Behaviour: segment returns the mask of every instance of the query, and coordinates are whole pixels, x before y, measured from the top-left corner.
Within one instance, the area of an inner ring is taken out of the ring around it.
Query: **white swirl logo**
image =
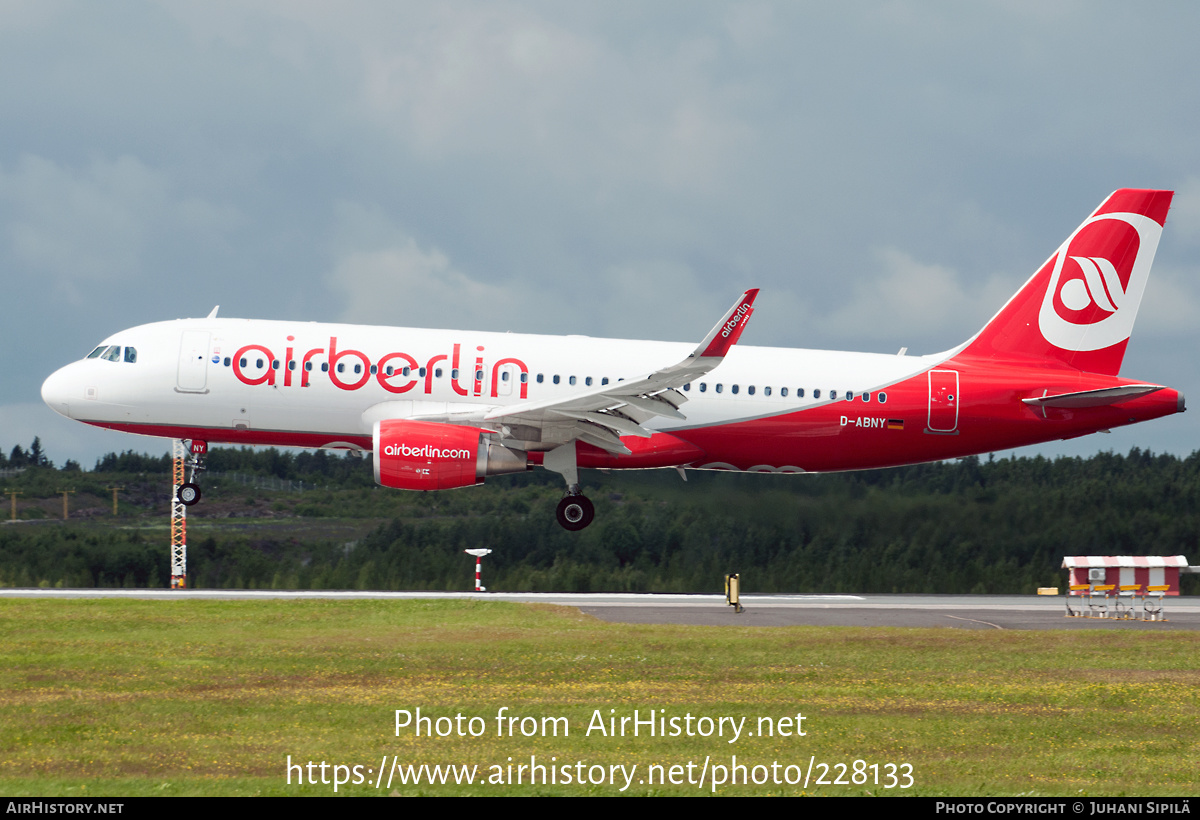
[[[1102,257],[1085,257],[1074,256],[1069,257],[1078,264],[1084,275],[1084,279],[1073,278],[1065,281],[1060,289],[1059,296],[1064,305],[1074,311],[1082,311],[1093,305],[1111,314],[1116,312],[1124,301],[1126,294],[1114,265],[1110,260]]]
[[[1087,351],[1104,349],[1127,339],[1132,329],[1162,229],[1155,221],[1144,215],[1132,213],[1111,213],[1092,216],[1072,234],[1055,255],[1054,266],[1039,315],[1039,327],[1046,340],[1064,350]],[[1125,284],[1118,268],[1135,251]]]

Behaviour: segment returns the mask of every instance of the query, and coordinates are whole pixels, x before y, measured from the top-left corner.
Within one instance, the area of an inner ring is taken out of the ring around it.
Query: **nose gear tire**
[[[197,503],[201,497],[201,490],[198,484],[192,483],[185,483],[178,488],[177,495],[178,501],[186,506],[191,506]]]

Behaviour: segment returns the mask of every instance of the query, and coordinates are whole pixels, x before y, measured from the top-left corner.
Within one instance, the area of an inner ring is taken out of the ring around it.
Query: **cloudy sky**
[[[207,313],[216,303],[227,316],[698,340],[741,288],[762,287],[747,344],[926,353],[949,348],[976,331],[1109,192],[1123,186],[1178,190],[1122,373],[1179,388],[1200,402],[1200,118],[1197,4],[1098,2],[517,2],[73,2],[0,0],[0,297],[5,365],[0,365],[0,448],[41,438],[51,459],[92,462],[111,449],[165,450],[159,442],[96,430],[59,418],[39,402],[41,380],[121,327]],[[1187,454],[1200,447],[1200,411],[1037,451],[1076,454],[1138,446]]]

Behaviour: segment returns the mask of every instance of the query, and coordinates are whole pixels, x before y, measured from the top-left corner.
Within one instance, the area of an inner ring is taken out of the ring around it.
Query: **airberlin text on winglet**
[[[711,339],[700,354],[703,357],[724,357],[730,348],[738,342],[740,336],[753,312],[753,304],[758,292],[757,287],[746,291],[736,305],[727,315],[724,321],[718,327],[713,329]]]
[[[751,305],[744,301],[738,308],[734,315],[730,320],[726,322],[721,334],[723,338],[727,338],[734,329],[738,327],[745,315],[751,311]]]

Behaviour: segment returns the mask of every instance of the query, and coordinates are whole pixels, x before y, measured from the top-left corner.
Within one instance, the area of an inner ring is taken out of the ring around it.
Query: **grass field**
[[[334,794],[335,763],[339,794],[643,794],[1194,795],[1200,778],[1200,635],[835,628],[719,628],[606,624],[570,609],[489,602],[397,601],[187,602],[4,600],[0,607],[0,794],[15,796]],[[473,785],[399,785],[408,765],[477,766]],[[634,715],[678,719],[679,735],[602,734],[593,721]],[[432,720],[421,736],[396,726],[396,710],[418,709]],[[496,735],[501,708],[506,717],[537,719],[508,725],[515,737]],[[528,784],[532,756],[539,781]]]

